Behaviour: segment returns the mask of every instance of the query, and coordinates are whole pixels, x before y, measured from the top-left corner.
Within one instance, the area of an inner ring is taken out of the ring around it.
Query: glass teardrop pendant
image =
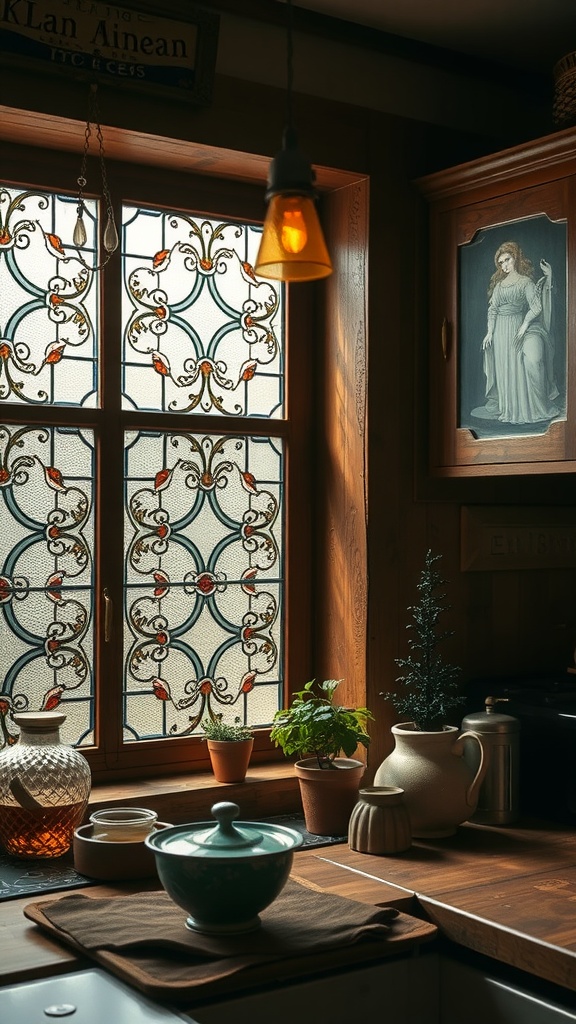
[[[82,215],[80,213],[77,218],[73,233],[73,243],[77,248],[85,245],[87,238],[87,234]]]
[[[110,255],[112,253],[117,249],[119,244],[117,230],[113,216],[109,213],[106,226],[103,237],[103,246]]]

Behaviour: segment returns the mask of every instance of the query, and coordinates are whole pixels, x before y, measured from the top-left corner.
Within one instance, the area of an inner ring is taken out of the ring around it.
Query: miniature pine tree
[[[444,662],[437,649],[442,642],[452,635],[454,631],[439,631],[437,627],[440,614],[451,606],[444,604],[445,594],[436,591],[446,583],[435,567],[435,563],[441,559],[441,555],[434,555],[428,550],[418,586],[422,598],[416,605],[407,607],[414,621],[405,627],[415,633],[409,640],[411,654],[406,658],[394,659],[404,673],[395,680],[408,690],[404,694],[384,693],[380,695],[392,701],[398,713],[416,724],[417,729],[425,731],[440,731],[446,722],[447,712],[465,699],[458,692],[457,684],[460,668]]]

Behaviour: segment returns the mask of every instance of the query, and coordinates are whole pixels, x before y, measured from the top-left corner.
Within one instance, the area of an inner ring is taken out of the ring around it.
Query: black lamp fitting
[[[272,160],[269,169],[266,196],[267,201],[276,195],[301,195],[315,198],[316,194],[314,187],[315,173],[307,157],[299,150],[296,135],[293,129],[285,128],[283,135],[282,149]]]

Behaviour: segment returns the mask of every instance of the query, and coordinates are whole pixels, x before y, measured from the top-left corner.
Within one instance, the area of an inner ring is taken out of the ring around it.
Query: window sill
[[[242,818],[253,818],[302,811],[298,784],[291,763],[251,764],[244,783],[230,784],[218,783],[211,772],[123,781],[93,785],[89,802],[89,813],[100,808],[122,805],[146,807],[157,812],[159,820],[173,824],[196,820],[210,820],[212,804],[223,800],[232,801],[239,805]]]

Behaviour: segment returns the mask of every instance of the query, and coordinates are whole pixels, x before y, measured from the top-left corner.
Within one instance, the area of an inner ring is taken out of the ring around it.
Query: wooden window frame
[[[365,637],[360,638],[345,609],[354,601],[354,617],[359,616],[355,577],[358,563],[343,575],[326,575],[325,524],[335,516],[349,515],[348,469],[342,480],[329,480],[322,471],[322,445],[350,450],[346,423],[358,417],[358,352],[347,350],[346,329],[353,326],[357,333],[356,313],[362,318],[361,357],[366,358],[365,281],[337,292],[349,271],[349,236],[353,231],[355,246],[367,239],[368,182],[364,175],[318,168],[317,177],[332,238],[329,244],[343,254],[328,282],[288,290],[287,312],[292,343],[288,364],[288,391],[298,396],[290,411],[286,428],[288,485],[292,490],[292,520],[287,541],[286,646],[285,672],[289,692],[299,688],[319,664],[326,665],[323,676],[329,675],[336,635],[340,659],[349,651],[355,664],[347,676],[349,701],[362,702],[365,694]],[[142,165],[138,175],[159,187],[164,172],[194,199],[185,205],[248,219],[246,209],[257,222],[263,215],[263,192],[269,158],[106,127],[106,149],[112,195],[117,172],[130,174],[133,163]],[[67,155],[81,152],[83,125],[68,119],[0,107],[0,154],[10,157],[11,167],[36,155],[38,145],[52,149],[52,180],[41,174],[46,187],[62,188],[75,181]],[[87,752],[95,781],[100,781],[206,769],[209,763],[204,743],[198,738],[141,741],[126,746],[116,755],[116,739],[109,749]],[[258,730],[253,757],[254,762],[280,759],[282,755],[270,745],[269,730]],[[325,394],[330,392],[336,366],[345,383],[340,382],[338,403],[330,404],[314,391],[320,373]],[[315,614],[315,598],[321,589],[328,614],[323,620]],[[365,514],[365,482],[354,480],[359,505]],[[229,207],[213,204],[215,178],[220,198],[226,193]],[[96,636],[101,644],[102,603],[96,608]],[[363,432],[355,455],[363,473]],[[119,370],[114,366],[107,366],[104,388]],[[136,414],[126,418],[136,425],[146,419]],[[98,727],[105,736],[106,724],[101,710]],[[361,558],[366,558],[364,535],[359,546]],[[193,426],[207,428],[198,416]],[[26,410],[40,419],[42,410]],[[303,572],[307,574],[310,586],[303,586]],[[145,202],[154,202],[154,189]],[[365,416],[365,403],[361,403],[360,416]],[[170,204],[178,205],[170,191]],[[106,684],[115,691],[114,679]],[[345,494],[346,508],[339,508]]]

